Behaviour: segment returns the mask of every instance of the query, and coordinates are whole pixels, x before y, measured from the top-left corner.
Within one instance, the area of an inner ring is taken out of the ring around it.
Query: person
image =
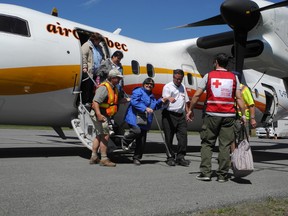
[[[241,95],[245,105],[245,114],[247,122],[249,122],[252,128],[256,128],[257,123],[255,119],[255,105],[254,100],[251,93],[250,89],[245,85],[241,83],[240,82]],[[241,111],[240,112],[238,107],[238,110],[237,115],[240,119],[236,119],[235,124],[235,141],[231,145],[231,152],[232,154],[235,149],[237,141],[241,141],[243,140],[245,136],[243,130],[240,128],[242,127],[241,122],[240,120],[241,118]],[[248,123],[245,126],[247,136],[249,136],[250,127]]]
[[[162,98],[169,98],[169,102],[162,112],[162,123],[165,139],[170,155],[167,152],[167,159],[166,163],[170,166],[180,165],[185,166],[189,166],[190,162],[184,158],[186,154],[187,146],[187,123],[185,114],[188,110],[189,106],[188,107],[189,100],[186,89],[182,82],[184,75],[184,71],[180,69],[173,70],[173,81],[170,82],[164,85],[162,92]],[[177,153],[173,149],[173,140],[175,133],[177,138],[178,143]]]
[[[234,125],[236,116],[235,105],[235,99],[243,115],[242,118],[243,123],[246,123],[244,103],[241,96],[240,87],[238,79],[232,72],[225,70],[229,59],[227,55],[223,53],[220,53],[216,55],[213,63],[214,69],[203,77],[201,82],[191,100],[189,111],[187,115],[188,120],[193,120],[194,116],[193,110],[203,92],[206,90],[206,110],[205,110],[202,128],[200,132],[201,142],[201,153],[200,174],[196,178],[203,181],[210,181],[212,173],[211,167],[212,151],[217,139],[219,140],[219,151],[218,158],[219,166],[216,172],[218,182],[224,182],[228,181],[228,173],[230,166],[230,148],[231,144],[234,140]]]
[[[90,113],[92,119],[95,126],[96,133],[96,137],[93,142],[92,147],[92,154],[90,160],[90,164],[96,164],[98,163],[103,166],[111,167],[115,167],[117,165],[111,161],[107,156],[107,146],[109,138],[109,132],[108,123],[111,117],[112,117],[117,113],[118,107],[118,90],[116,86],[124,76],[115,68],[111,69],[105,82],[101,83],[95,94],[92,105],[92,109]],[[100,147],[101,160],[98,158],[97,153]]]
[[[97,84],[99,84],[106,80],[107,76],[109,72],[112,68],[116,68],[121,72],[119,73],[123,74],[123,68],[121,62],[121,61],[123,57],[123,53],[120,51],[116,51],[112,54],[111,58],[109,58],[103,61],[99,67],[96,72],[96,75],[99,76],[97,80]]]
[[[87,42],[84,43],[81,48],[82,52],[82,69],[83,75],[81,87],[82,95],[82,104],[91,103],[94,95],[93,93],[94,87],[94,81],[96,77],[96,71],[100,65],[104,58],[104,53],[103,55],[102,49],[99,42],[103,41],[103,36],[100,34],[96,32],[91,35]]]
[[[161,108],[162,103],[164,103],[168,100],[165,98],[160,98],[157,100],[154,96],[152,92],[155,84],[153,78],[146,78],[143,82],[142,87],[137,87],[133,89],[129,106],[128,105],[127,111],[125,117],[125,122],[127,122],[129,126],[129,133],[124,136],[122,140],[122,146],[123,150],[129,150],[129,147],[136,138],[136,145],[133,157],[133,162],[135,165],[139,165],[142,163],[140,161],[142,158],[146,142],[147,132],[150,128],[153,120],[153,111]],[[147,124],[142,125],[138,124],[137,119],[137,113],[141,113],[147,116]]]

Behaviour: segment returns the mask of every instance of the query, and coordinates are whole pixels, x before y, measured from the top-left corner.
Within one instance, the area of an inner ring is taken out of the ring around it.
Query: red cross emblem
[[[219,80],[217,80],[211,84],[215,86],[215,88],[217,88],[221,85],[222,85],[221,81],[220,83]]]

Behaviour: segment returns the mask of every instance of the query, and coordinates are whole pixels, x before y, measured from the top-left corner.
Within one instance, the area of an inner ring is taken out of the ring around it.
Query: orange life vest
[[[224,71],[212,71],[208,74],[207,89],[207,102],[206,113],[210,113],[219,114],[219,116],[231,116],[235,115],[235,100],[236,84],[236,80],[235,76],[232,72]]]
[[[112,88],[110,84],[108,82],[104,82],[99,85],[100,86],[105,86],[107,88],[108,94],[108,98],[106,103],[102,102],[104,103],[99,104],[100,108],[102,108],[106,109],[106,114],[110,117],[116,114],[118,107],[118,91],[117,87]]]

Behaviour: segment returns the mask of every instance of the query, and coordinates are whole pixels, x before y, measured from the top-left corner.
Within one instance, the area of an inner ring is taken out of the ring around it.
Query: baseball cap
[[[123,76],[118,69],[114,68],[110,70],[108,76],[109,77],[118,77],[123,78]]]

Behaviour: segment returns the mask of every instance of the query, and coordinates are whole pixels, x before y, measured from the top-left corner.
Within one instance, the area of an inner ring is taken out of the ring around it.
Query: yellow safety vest
[[[246,119],[250,120],[250,114],[249,105],[251,105],[246,102],[250,101],[251,103],[251,100],[254,101],[251,95],[250,91],[248,87],[242,84],[240,84],[241,92],[242,97],[245,104],[245,113]],[[242,116],[241,111],[237,111],[239,112],[239,116]]]
[[[100,86],[105,86],[107,88],[108,94],[108,99],[106,103],[104,102],[98,105],[102,108],[106,109],[106,114],[110,117],[116,114],[118,107],[118,91],[117,87],[114,87],[114,90],[112,87],[108,82],[104,82],[99,85]]]

